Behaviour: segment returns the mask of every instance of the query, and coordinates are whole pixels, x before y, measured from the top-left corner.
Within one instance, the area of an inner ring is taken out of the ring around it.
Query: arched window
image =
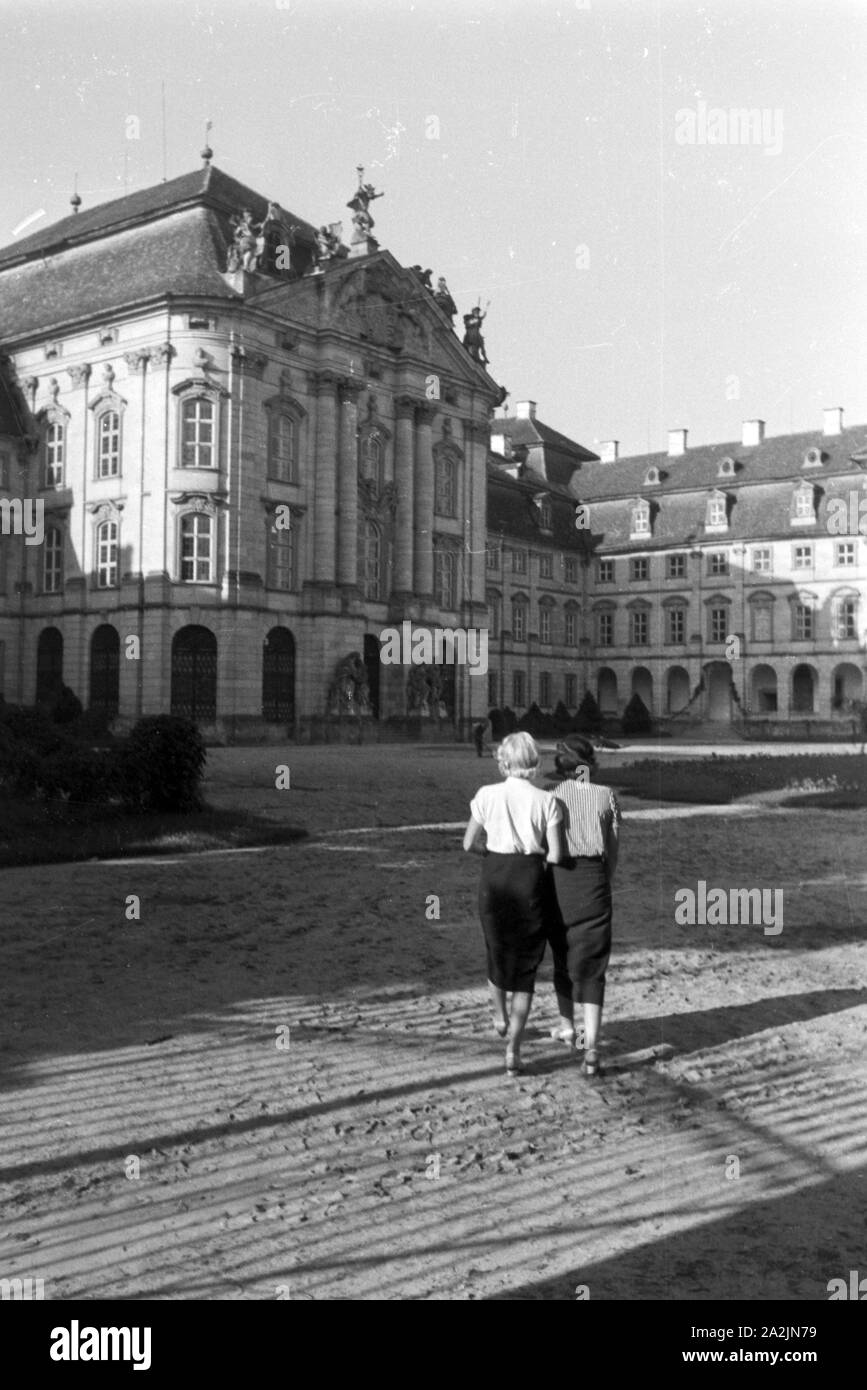
[[[180,577],[183,582],[210,583],[214,581],[214,546],[213,542],[214,518],[204,513],[188,513],[182,516],[180,524]]]
[[[120,639],[117,630],[109,624],[101,624],[93,633],[90,646],[90,684],[89,707],[111,718],[117,714],[119,705],[119,659]]]
[[[363,588],[365,598],[376,601],[381,597],[382,577],[382,545],[380,530],[373,521],[367,520],[364,525]]]
[[[60,527],[52,525],[46,528],[43,552],[43,593],[56,593],[61,591],[63,579],[63,533]]]
[[[99,479],[117,477],[120,471],[121,428],[119,411],[106,410],[98,417],[96,434],[97,450],[96,475]]]
[[[174,635],[171,653],[171,713],[195,722],[212,723],[216,717],[217,695],[217,641],[212,631],[198,625],[191,625],[181,629]]]
[[[297,460],[297,421],[284,410],[274,409],[270,411],[268,446],[268,475],[280,481],[294,483],[298,481]]]
[[[209,468],[215,465],[214,449],[215,421],[215,406],[212,400],[204,396],[191,396],[181,402],[181,466],[185,468]]]
[[[361,441],[361,475],[375,484],[378,489],[382,486],[384,466],[384,452],[382,439],[378,431],[374,430],[366,434]]]
[[[438,545],[434,551],[434,562],[435,568],[434,579],[435,597],[439,606],[444,609],[453,609],[457,606],[456,562],[457,558],[454,550],[446,545]]]
[[[51,420],[47,427],[45,445],[45,458],[44,479],[46,488],[58,488],[63,487],[65,455],[65,424],[59,420]]]
[[[98,525],[96,533],[96,567],[97,587],[102,588],[112,588],[118,584],[118,537],[119,529],[117,521],[104,521]]]

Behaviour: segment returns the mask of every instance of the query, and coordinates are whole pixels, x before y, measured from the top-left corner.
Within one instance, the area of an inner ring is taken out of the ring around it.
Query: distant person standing
[[[563,814],[553,794],[531,785],[539,772],[540,754],[531,735],[521,732],[505,737],[496,752],[503,783],[482,786],[470,804],[470,815],[463,842],[464,851],[470,851],[484,830],[487,837],[479,893],[479,911],[486,944],[487,970],[495,1032],[507,1040],[506,1071],[512,1077],[521,1071],[520,1046],[532,1002],[536,972],[546,949],[546,860],[556,862],[560,853],[559,828]],[[511,1010],[507,1006],[507,994],[512,993]]]
[[[484,754],[484,741],[487,728],[487,724],[479,722],[474,728],[473,733],[473,739],[478,757],[481,758]]]
[[[561,1022],[555,1036],[575,1044],[574,1003],[583,1004],[585,1042],[584,1071],[589,1077],[599,1074],[598,1046],[611,942],[612,908],[611,885],[617,863],[622,812],[612,788],[588,780],[596,768],[595,752],[589,747],[582,758],[575,752],[569,766],[563,758],[558,769],[565,777],[552,791],[562,808],[564,853],[552,872],[557,901],[550,903],[549,937],[554,955],[554,980]]]

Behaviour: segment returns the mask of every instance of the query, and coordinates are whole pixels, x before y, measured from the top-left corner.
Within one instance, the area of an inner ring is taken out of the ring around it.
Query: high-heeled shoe
[[[506,1074],[510,1077],[515,1077],[519,1075],[524,1071],[519,1057],[511,1049],[506,1049]]]

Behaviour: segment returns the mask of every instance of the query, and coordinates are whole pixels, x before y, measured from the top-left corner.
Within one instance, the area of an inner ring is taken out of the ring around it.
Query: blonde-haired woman
[[[507,1039],[506,1072],[513,1077],[521,1070],[520,1047],[532,1000],[536,973],[545,951],[546,862],[559,862],[561,810],[555,796],[533,785],[541,764],[538,746],[528,733],[515,733],[502,740],[496,755],[503,782],[481,787],[470,804],[470,815],[463,841],[464,850],[470,852],[484,829],[487,839],[479,892],[479,911],[486,944],[488,979],[496,1033]],[[511,1010],[507,1008],[507,994],[512,993]]]

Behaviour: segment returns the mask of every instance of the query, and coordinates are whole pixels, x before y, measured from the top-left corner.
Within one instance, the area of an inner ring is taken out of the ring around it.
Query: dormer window
[[[805,482],[793,491],[790,521],[792,525],[810,525],[816,523],[815,493],[813,486]]]
[[[649,536],[651,531],[650,516],[650,504],[644,499],[638,499],[632,504],[631,513],[631,539]]]
[[[552,510],[550,497],[543,495],[534,499],[538,510],[538,523],[541,529],[547,531],[552,530]]]
[[[720,462],[718,467],[717,474],[719,478],[728,477],[733,477],[735,474],[735,462],[733,458],[729,457],[724,457]]]
[[[816,447],[812,447],[806,450],[802,466],[805,468],[813,468],[822,466],[822,453],[820,449]]]
[[[706,531],[723,531],[728,529],[728,500],[724,492],[716,490],[707,499],[705,525]]]
[[[654,465],[649,467],[645,475],[644,482],[646,486],[653,486],[661,484],[659,468]]]

